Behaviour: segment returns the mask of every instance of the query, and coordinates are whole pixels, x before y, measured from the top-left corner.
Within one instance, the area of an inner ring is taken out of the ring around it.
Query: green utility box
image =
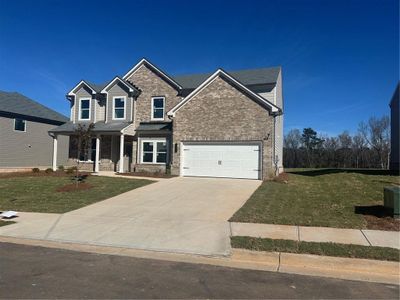
[[[398,186],[393,186],[391,187],[385,187],[384,190],[384,207],[392,209],[394,218],[400,218],[400,187]]]

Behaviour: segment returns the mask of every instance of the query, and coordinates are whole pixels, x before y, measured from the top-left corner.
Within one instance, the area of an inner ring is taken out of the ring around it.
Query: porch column
[[[119,173],[123,173],[124,171],[124,136],[125,135],[121,134],[120,139],[120,151],[119,168]]]
[[[96,138],[96,145],[95,162],[95,173],[98,173],[99,171],[99,160],[100,144],[100,135],[97,135]]]
[[[58,147],[57,142],[58,142],[57,140],[58,136],[56,135],[54,135],[53,138],[53,152],[52,167],[53,171],[56,171],[57,169],[57,145]]]

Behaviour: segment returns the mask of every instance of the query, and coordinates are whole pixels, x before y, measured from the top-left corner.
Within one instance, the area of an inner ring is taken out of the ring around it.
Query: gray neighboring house
[[[399,145],[400,141],[399,134],[400,136],[399,130],[400,126],[399,113],[400,108],[399,106],[400,90],[399,92],[400,87],[400,83],[398,83],[390,103],[391,115],[391,145],[390,168],[392,170],[399,170],[399,156],[400,152]]]
[[[63,136],[70,136],[69,163],[74,164],[77,159],[82,162],[81,167],[91,171],[110,170],[120,172],[144,171],[149,172],[167,172],[181,176],[195,176],[264,179],[282,171],[283,120],[282,72],[280,67],[264,68],[227,72],[221,69],[209,74],[198,74],[179,76],[171,76],[147,60],[143,58],[124,75],[116,77],[106,84],[94,84],[82,79],[67,95],[71,111],[69,122],[49,131],[55,136],[54,151],[57,152],[57,138]],[[91,146],[87,154],[77,154],[77,139],[74,132],[78,124],[95,124]]]
[[[3,170],[21,169],[34,167],[45,168],[52,166],[53,145],[53,140],[48,131],[58,125],[61,125],[68,121],[66,117],[16,92],[10,92],[0,91],[0,169]],[[58,160],[61,164],[67,162],[68,136],[59,140],[63,150],[58,153]]]

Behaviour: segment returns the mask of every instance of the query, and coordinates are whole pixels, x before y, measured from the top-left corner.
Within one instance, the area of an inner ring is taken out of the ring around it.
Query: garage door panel
[[[260,153],[258,145],[240,144],[184,144],[183,165],[183,176],[195,176],[218,177],[242,178],[259,179],[259,155]]]

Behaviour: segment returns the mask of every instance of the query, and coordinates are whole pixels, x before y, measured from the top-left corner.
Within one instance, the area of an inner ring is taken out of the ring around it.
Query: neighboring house
[[[82,80],[66,95],[71,105],[71,114],[69,122],[50,131],[57,139],[58,134],[71,136],[70,151],[70,162],[77,159],[77,143],[73,133],[79,124],[95,123],[89,155],[81,155],[82,165],[91,171],[112,170],[120,172],[138,171],[167,172],[177,175],[263,179],[274,175],[277,170],[282,171],[283,108],[281,67],[277,67],[228,72],[219,69],[213,73],[178,76],[170,76],[144,58],[122,77],[116,77],[107,84],[98,85]]]
[[[69,120],[64,116],[16,92],[8,92],[0,91],[0,169],[13,169],[38,167],[43,168],[52,166],[53,140],[48,131],[58,125],[63,124]],[[67,160],[67,151],[63,150],[58,153],[58,161],[64,164]],[[60,141],[64,149],[68,147],[68,138],[64,137]]]
[[[399,110],[400,110],[399,106],[400,90],[399,92],[400,87],[400,83],[398,83],[393,96],[390,103],[391,115],[391,148],[390,165],[390,169],[395,170],[399,170],[399,151],[400,153],[399,144],[400,140],[399,135],[400,122],[399,117]]]

